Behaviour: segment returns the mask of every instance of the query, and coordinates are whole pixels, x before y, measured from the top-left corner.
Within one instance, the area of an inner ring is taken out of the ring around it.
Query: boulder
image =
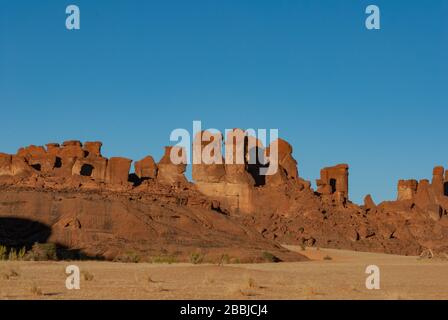
[[[157,176],[157,169],[158,171],[157,165],[154,160],[151,156],[148,156],[139,161],[135,162],[134,166],[135,170],[135,174],[141,179],[148,179],[146,178],[155,179]]]

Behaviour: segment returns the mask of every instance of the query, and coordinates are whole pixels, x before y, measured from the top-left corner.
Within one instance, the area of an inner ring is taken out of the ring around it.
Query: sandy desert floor
[[[258,299],[448,299],[448,261],[420,260],[416,257],[411,257],[326,249],[307,249],[303,251],[297,247],[287,247],[308,256],[312,261],[308,262],[255,264],[217,265],[167,264],[128,264],[105,262],[0,262],[0,299]],[[79,266],[81,274],[81,290],[68,290],[65,286],[65,267],[71,264]],[[367,276],[365,272],[366,266],[376,264],[381,270],[381,290],[367,290],[365,286]]]

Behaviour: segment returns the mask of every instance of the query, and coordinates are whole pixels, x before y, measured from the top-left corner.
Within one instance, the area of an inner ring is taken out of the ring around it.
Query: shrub
[[[35,243],[32,248],[28,253],[26,256],[27,259],[35,261],[40,261],[57,260],[57,249],[55,244],[51,243],[47,243],[43,244],[39,243]]]
[[[30,289],[30,292],[33,294],[31,295],[37,296],[41,296],[43,294],[41,289],[34,283],[33,284]]]
[[[18,252],[17,254],[18,260],[24,260],[26,255],[26,248],[24,247],[22,247]]]
[[[87,281],[92,281],[94,279],[94,275],[90,273],[87,271],[82,271],[81,273],[83,277],[84,280]]]
[[[9,251],[8,260],[13,261],[14,261],[18,260],[18,256],[16,250],[14,249],[12,249]]]
[[[204,259],[204,255],[200,253],[195,252],[190,255],[190,262],[194,264],[198,264],[202,263]]]
[[[218,264],[220,265],[229,264],[231,261],[231,259],[229,255],[228,254],[225,254],[221,255],[221,256]]]
[[[248,288],[255,288],[257,287],[256,283],[254,279],[249,277],[248,279],[247,277],[247,284]]]
[[[117,262],[130,263],[136,263],[140,262],[140,256],[136,253],[131,251],[124,254],[118,256],[113,260]]]
[[[160,255],[151,258],[151,263],[165,263],[169,264],[176,263],[177,261],[176,257],[169,255]]]
[[[0,260],[6,260],[7,258],[7,247],[5,246],[0,245]]]
[[[327,255],[322,259],[327,260],[332,260],[332,257],[328,255]]]
[[[15,278],[19,277],[19,273],[13,269],[11,269],[7,272],[5,272],[1,274],[1,278],[4,280],[10,280],[11,278]]]

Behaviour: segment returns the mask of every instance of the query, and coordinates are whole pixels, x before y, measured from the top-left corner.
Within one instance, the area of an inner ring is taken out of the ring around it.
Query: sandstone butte
[[[112,260],[122,260],[131,253],[146,259],[174,257],[177,261],[187,261],[192,254],[201,254],[206,261],[214,262],[225,257],[233,261],[248,262],[260,262],[271,255],[283,261],[295,261],[306,260],[305,256],[287,251],[280,244],[291,244],[390,253],[405,255],[418,255],[429,249],[435,253],[448,252],[448,172],[442,167],[434,167],[432,180],[399,180],[397,187],[397,200],[376,204],[368,194],[362,206],[349,201],[348,164],[342,164],[322,169],[317,184],[317,190],[313,190],[310,183],[300,177],[296,161],[292,156],[292,145],[281,139],[272,143],[278,143],[279,171],[273,176],[258,176],[260,164],[249,164],[248,160],[264,147],[258,144],[257,150],[246,150],[246,164],[195,164],[192,168],[193,183],[185,178],[186,165],[174,165],[170,160],[171,147],[166,147],[164,156],[157,163],[150,155],[134,163],[134,170],[131,170],[132,160],[118,157],[106,158],[101,155],[102,142],[65,141],[62,145],[51,143],[43,146],[31,146],[19,149],[15,155],[0,154],[0,244],[13,247],[30,246],[36,242],[54,242],[62,252],[84,257]],[[270,146],[264,151],[269,154]]]

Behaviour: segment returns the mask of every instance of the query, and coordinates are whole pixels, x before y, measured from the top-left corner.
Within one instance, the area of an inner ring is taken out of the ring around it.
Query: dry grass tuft
[[[253,297],[259,295],[258,291],[256,290],[264,288],[260,286],[259,286],[253,278],[249,276],[246,276],[243,280],[243,281],[242,285],[234,285],[233,287],[229,287],[229,290],[232,295],[235,295],[247,297]]]
[[[247,287],[250,288],[258,288],[254,279],[250,277],[248,277],[246,281],[247,281]]]
[[[17,278],[20,276],[18,272],[14,269],[11,268],[11,269],[5,272],[2,272],[1,277],[4,280],[9,280]]]
[[[35,284],[37,283],[33,283],[30,289],[31,294],[34,296],[42,296],[43,294],[42,290]]]
[[[82,271],[81,274],[84,280],[87,281],[92,281],[94,279],[94,275],[87,271]]]
[[[253,290],[252,290],[245,288],[240,288],[238,291],[239,294],[246,297],[250,297],[257,296],[257,293]]]

